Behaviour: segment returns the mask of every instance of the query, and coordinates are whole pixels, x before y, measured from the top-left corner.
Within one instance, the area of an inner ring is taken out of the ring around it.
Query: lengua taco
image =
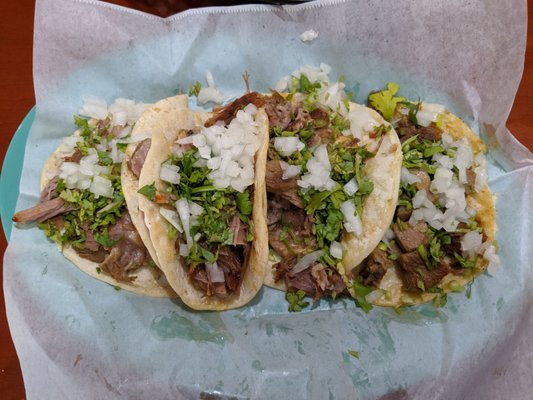
[[[287,298],[291,304],[288,310],[297,311],[302,307],[304,294],[317,299],[323,296],[336,296],[354,291],[350,273],[377,245],[390,224],[396,204],[402,158],[399,140],[392,126],[373,110],[349,101],[342,82],[330,82],[328,76],[329,68],[323,65],[319,68],[306,67],[296,72],[275,91],[265,100],[265,109],[269,118],[270,142],[266,172],[268,231],[271,267],[266,279],[266,284],[289,292]]]
[[[92,99],[85,104],[79,114],[90,118],[74,117],[77,128],[73,135],[65,138],[47,161],[41,176],[41,196],[39,204],[28,210],[20,211],[14,215],[13,221],[19,223],[37,222],[48,238],[56,242],[63,254],[79,268],[91,276],[114,286],[147,296],[168,297],[175,296],[166,279],[153,261],[132,221],[136,218],[137,211],[127,209],[121,183],[121,168],[124,149],[131,140],[129,135],[132,126],[147,105],[120,98],[108,108],[104,100]]]
[[[268,141],[268,123],[264,111],[256,107],[251,101],[256,94],[248,94],[214,115],[181,109],[165,109],[146,115],[149,121],[138,121],[151,126],[152,142],[139,178],[139,207],[143,213],[158,260],[169,282],[185,304],[196,310],[222,310],[243,306],[256,295],[263,283],[268,253],[265,207],[264,170]]]
[[[350,272],[359,282],[357,297],[361,302],[394,307],[420,303],[433,299],[436,305],[445,304],[446,293],[464,290],[465,285],[487,268],[492,272],[499,264],[495,246],[495,211],[492,197],[488,187],[484,144],[463,121],[439,105],[420,102],[413,103],[395,95],[399,88],[396,84],[390,82],[387,89],[369,96],[370,105],[380,112],[396,129],[400,137],[404,157],[401,175],[401,186],[393,223],[380,244],[367,259]]]

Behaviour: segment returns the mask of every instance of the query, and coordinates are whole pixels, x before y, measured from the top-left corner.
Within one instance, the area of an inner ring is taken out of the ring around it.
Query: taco
[[[463,121],[440,105],[420,102],[414,103],[395,95],[399,88],[396,84],[390,82],[387,89],[369,96],[370,105],[380,112],[394,126],[400,137],[404,157],[401,175],[401,186],[393,223],[380,244],[367,259],[350,272],[360,282],[358,297],[361,301],[384,306],[398,306],[415,304],[433,300],[436,305],[445,305],[446,293],[461,291],[477,276],[486,269],[495,270],[499,263],[494,238],[496,228],[494,203],[487,182],[486,161],[484,155],[486,146]]]
[[[124,149],[131,140],[129,134],[132,125],[146,106],[122,99],[118,100],[108,108],[104,101],[93,100],[84,106],[82,113],[90,118],[75,117],[76,130],[73,135],[66,137],[46,162],[41,175],[41,194],[39,204],[32,208],[16,213],[13,218],[13,222],[22,223],[37,222],[47,237],[56,242],[63,255],[83,271],[93,277],[114,286],[117,290],[121,288],[143,295],[158,297],[175,297],[165,277],[152,260],[133,222],[137,215],[137,210],[127,210],[121,183],[121,168]]]
[[[307,70],[296,71],[284,93],[273,91],[266,101],[265,109],[269,118],[270,142],[266,172],[267,207],[270,267],[265,283],[270,286],[299,295],[286,297],[291,302],[290,311],[297,311],[301,306],[293,299],[301,300],[305,294],[316,300],[324,296],[335,297],[348,293],[353,285],[347,274],[377,246],[392,220],[400,181],[401,156],[400,143],[392,126],[373,110],[349,101],[342,82],[329,83],[328,78]]]
[[[229,114],[226,108],[216,115],[181,109],[163,109],[157,113],[146,114],[139,122],[151,127],[152,143],[140,175],[138,200],[160,265],[171,285],[185,304],[196,310],[222,310],[239,307],[250,301],[259,292],[264,279],[267,256],[265,213],[264,169],[268,140],[266,113],[252,104],[246,95],[232,104],[240,104]]]

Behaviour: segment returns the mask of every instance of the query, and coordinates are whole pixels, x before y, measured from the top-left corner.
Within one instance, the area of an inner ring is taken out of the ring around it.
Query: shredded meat
[[[271,96],[266,96],[264,107],[269,119],[269,124],[270,128],[277,128],[285,131],[291,121],[292,107],[290,103],[279,93],[275,91],[273,91]]]
[[[68,156],[63,159],[65,163],[66,162],[79,163],[82,157],[82,154],[80,150],[78,149],[77,148],[71,156]]]
[[[136,277],[130,274],[145,263],[148,259],[146,249],[140,247],[134,242],[125,237],[112,247],[110,253],[100,265],[102,270],[118,281],[123,282],[132,282]]]
[[[410,219],[413,210],[408,208],[404,206],[401,206],[397,207],[395,214],[396,217],[403,221],[407,221]]]
[[[277,222],[281,221],[281,218],[283,210],[290,209],[292,204],[286,199],[276,194],[268,193],[268,206],[267,221],[267,225],[271,225]]]
[[[145,161],[146,157],[151,146],[151,139],[147,138],[137,145],[136,149],[133,153],[131,158],[128,162],[128,165],[133,174],[138,178],[139,178],[141,171]]]
[[[23,223],[27,223],[36,221],[40,223],[59,215],[72,210],[72,208],[67,207],[63,199],[58,197],[53,199],[38,203],[37,205],[29,209],[21,211],[15,214],[12,219],[14,222]]]
[[[303,208],[304,204],[298,194],[298,185],[297,183],[298,177],[294,177],[289,179],[284,180],[282,177],[283,173],[280,164],[278,160],[270,160],[267,162],[266,179],[266,190],[271,193],[275,193],[287,200],[299,208]]]
[[[270,247],[284,259],[300,255],[306,254],[312,251],[316,248],[316,240],[310,229],[311,223],[307,221],[307,225],[296,229],[290,229],[286,234],[286,238],[279,239],[282,234],[284,225],[281,223],[276,223],[268,227],[269,235],[269,241]]]
[[[386,272],[389,268],[393,268],[393,262],[387,257],[387,253],[377,248],[366,258],[364,266],[360,273],[364,280],[363,282],[366,286],[377,287],[381,281]]]
[[[246,243],[245,240],[247,233],[247,229],[246,225],[242,223],[238,213],[233,216],[229,227],[233,235],[233,245],[243,245]]]
[[[426,127],[416,127],[409,118],[408,116],[404,116],[397,122],[396,129],[400,137],[402,143],[413,136],[418,135],[419,140],[426,139],[424,140],[436,141],[441,139],[442,135],[442,130],[433,123]]]
[[[238,293],[245,273],[245,262],[249,248],[249,244],[242,246],[224,246],[220,248],[217,263],[218,267],[224,272],[224,282],[212,282],[204,263],[189,271],[188,275],[194,287],[203,292],[208,296],[218,295],[223,297],[234,293]]]
[[[398,262],[402,270],[402,279],[405,290],[412,292],[422,292],[421,285],[426,291],[437,285],[451,270],[450,266],[443,258],[441,261],[434,269],[428,269],[423,260],[417,251],[413,251],[408,253],[402,254],[398,257]]]
[[[57,197],[57,187],[59,180],[59,176],[57,176],[48,181],[48,182],[45,186],[41,192],[40,197],[40,202],[51,200],[56,197]]]
[[[425,233],[427,229],[427,224],[424,222],[418,222],[414,227],[409,224],[405,224],[404,229],[400,229],[397,223],[393,224],[392,229],[396,237],[398,243],[404,252],[410,252],[415,250],[422,244],[428,244],[428,238]]]
[[[215,115],[206,121],[204,125],[205,127],[209,127],[213,125],[218,121],[222,121],[228,125],[235,116],[237,112],[247,105],[251,103],[258,107],[262,107],[265,103],[265,98],[262,94],[255,92],[251,92],[244,95],[225,106],[215,112]]]

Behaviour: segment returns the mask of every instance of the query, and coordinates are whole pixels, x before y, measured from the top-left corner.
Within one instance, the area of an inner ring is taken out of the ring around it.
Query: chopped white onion
[[[179,184],[180,182],[179,166],[165,163],[161,165],[161,166],[159,175],[160,179],[166,182],[174,184]]]
[[[374,290],[365,296],[365,300],[369,303],[373,303],[378,300],[382,298],[385,293],[386,292],[382,289],[377,289],[375,290]]]
[[[302,176],[300,180],[297,181],[298,186],[305,188],[314,188],[319,191],[328,191],[333,190],[337,183],[330,177],[331,167],[327,150],[327,145],[324,144],[317,147],[314,152],[313,157],[309,159],[306,165],[308,172]]]
[[[307,30],[300,35],[300,40],[302,40],[304,42],[312,41],[318,37],[318,32],[312,29],[308,30]]]
[[[333,241],[330,246],[330,255],[337,259],[342,259],[343,257],[343,250],[342,246],[339,242],[335,241]]]
[[[208,86],[206,87],[202,87],[199,92],[197,98],[198,103],[205,104],[209,102],[212,102],[217,104],[221,104],[224,100],[224,94],[216,89],[214,79],[210,71],[208,71],[206,75],[206,79]]]
[[[274,148],[283,156],[291,156],[294,152],[303,150],[305,148],[305,144],[299,140],[299,138],[295,136],[290,137],[276,137],[274,140]]]
[[[412,184],[421,182],[421,180],[417,175],[413,174],[406,168],[402,166],[401,171],[401,182],[405,184]]]
[[[184,198],[180,198],[176,203],[176,208],[181,221],[181,225],[186,236],[186,241],[188,247],[192,246],[193,241],[190,232],[190,210],[188,201]]]
[[[314,263],[321,257],[323,256],[324,252],[323,250],[317,250],[302,257],[290,271],[292,274],[296,274],[308,268]]]
[[[224,273],[215,261],[213,264],[207,263],[205,265],[210,278],[211,282],[216,283],[225,282],[225,278]]]
[[[354,233],[359,236],[363,233],[363,226],[359,215],[355,215],[356,211],[355,205],[352,201],[348,200],[341,203],[341,211],[344,217],[344,227],[347,232]]]
[[[180,243],[179,248],[179,252],[180,256],[185,257],[187,257],[189,254],[189,250],[190,250],[188,245],[183,243]]]
[[[358,190],[358,185],[355,177],[354,177],[344,185],[343,189],[345,193],[349,196],[353,196]]]
[[[302,167],[299,165],[291,165],[284,161],[279,161],[282,172],[283,170],[282,179],[285,180],[290,179],[300,174]]]
[[[178,216],[177,212],[174,211],[163,207],[161,207],[159,211],[162,216],[180,233],[183,233],[184,231],[181,225],[179,216]]]

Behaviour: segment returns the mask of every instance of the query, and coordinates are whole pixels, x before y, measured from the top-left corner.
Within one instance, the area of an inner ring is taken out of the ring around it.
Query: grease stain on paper
[[[265,369],[263,365],[262,365],[260,360],[254,360],[252,363],[252,368],[257,371],[263,372]]]
[[[215,312],[211,313],[203,313],[193,317],[195,319],[189,319],[171,310],[167,315],[159,315],[154,318],[151,323],[150,328],[151,333],[157,338],[161,340],[182,339],[193,341],[209,342],[223,345],[227,342],[234,343],[234,338],[227,329],[219,314]]]

